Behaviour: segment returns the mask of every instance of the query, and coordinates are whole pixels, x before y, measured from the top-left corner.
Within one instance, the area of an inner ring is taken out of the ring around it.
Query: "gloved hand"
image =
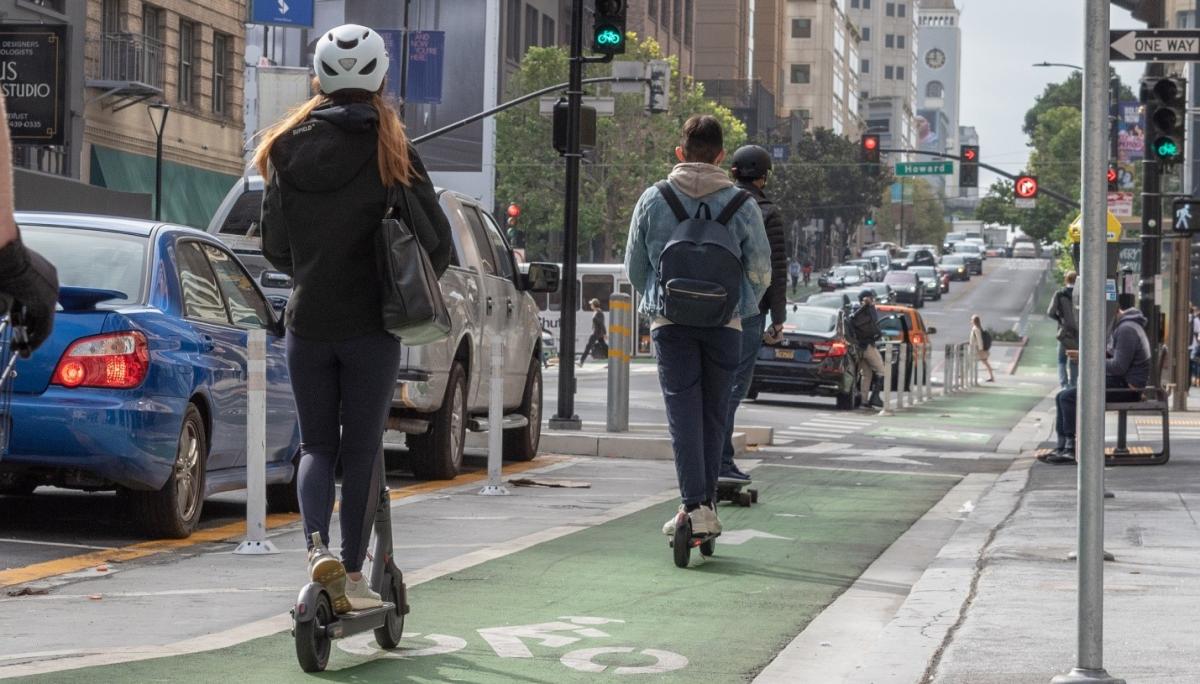
[[[44,342],[52,331],[58,292],[58,282],[56,269],[40,255],[24,246],[19,239],[0,249],[0,294],[7,295],[14,300],[13,310],[24,308],[23,324],[28,332],[28,347],[21,350],[23,356],[27,356]]]

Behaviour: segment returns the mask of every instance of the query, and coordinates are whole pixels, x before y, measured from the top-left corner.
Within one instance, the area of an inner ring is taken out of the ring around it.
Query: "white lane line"
[[[58,542],[38,541],[22,539],[6,538],[0,538],[0,543],[11,543],[46,546],[110,551],[118,549],[116,547],[102,546],[81,544]]]
[[[803,435],[791,435],[786,437],[794,441],[799,440],[805,440],[810,441],[815,440],[840,439],[847,435],[843,433],[835,433],[814,432]]]
[[[829,466],[794,464],[787,464],[769,463],[762,467],[773,467],[829,471],[893,475],[901,475],[919,477],[935,477],[961,480],[964,476],[956,474],[895,470],[856,468],[848,468]]]

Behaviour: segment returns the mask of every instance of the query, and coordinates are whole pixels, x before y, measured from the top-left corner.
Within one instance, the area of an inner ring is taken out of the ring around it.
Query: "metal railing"
[[[165,66],[165,45],[160,41],[143,35],[125,32],[104,34],[100,37],[101,57],[93,79],[103,81],[119,83],[139,83],[159,90],[163,89]]]
[[[955,344],[947,344],[945,348],[945,357],[943,387],[943,395],[947,396],[955,392],[962,391],[979,385],[978,361],[967,342]]]
[[[931,347],[926,344],[920,346],[894,341],[884,342],[882,354],[885,371],[884,385],[882,395],[883,406],[879,415],[893,415],[895,411],[925,403],[933,398],[930,373]],[[893,360],[896,360],[896,366],[893,370]],[[896,386],[892,390],[893,378]]]

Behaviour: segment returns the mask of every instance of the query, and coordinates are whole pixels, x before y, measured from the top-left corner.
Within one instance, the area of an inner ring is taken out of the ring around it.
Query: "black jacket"
[[[1151,350],[1149,340],[1144,328],[1148,319],[1139,311],[1131,310],[1120,316],[1116,322],[1109,339],[1109,352],[1111,356],[1106,361],[1106,376],[1123,381],[1133,388],[1145,388],[1149,380],[1151,367]]]
[[[1062,288],[1055,293],[1047,313],[1048,317],[1057,322],[1059,327],[1057,335],[1057,339],[1068,349],[1078,349],[1078,323],[1073,304],[1073,288],[1068,286]]]
[[[377,111],[367,103],[341,106],[329,105],[316,109],[310,119],[279,138],[270,153],[272,171],[264,189],[261,226],[264,257],[278,269],[294,278],[294,288],[284,317],[289,330],[306,339],[337,341],[383,331],[380,288],[375,251],[375,235],[385,211],[387,192],[379,175],[377,152]],[[418,177],[407,191],[410,206],[397,209],[417,234],[439,276],[449,264],[452,239],[449,226],[424,167],[414,149],[408,151]]]
[[[738,187],[751,193],[756,200],[762,214],[768,240],[770,244],[772,272],[771,283],[760,302],[760,312],[770,312],[772,324],[783,324],[786,319],[786,311],[787,303],[786,296],[788,273],[788,261],[783,219],[776,205],[766,197],[762,190],[750,182],[738,182]]]

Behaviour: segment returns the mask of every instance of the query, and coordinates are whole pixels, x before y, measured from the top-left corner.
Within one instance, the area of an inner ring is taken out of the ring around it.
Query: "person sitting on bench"
[[[1147,319],[1130,301],[1123,301],[1109,339],[1105,369],[1106,401],[1121,402],[1139,401],[1141,390],[1146,387],[1151,372],[1151,348],[1145,329]],[[1057,449],[1043,459],[1047,464],[1076,464],[1076,420],[1077,386],[1072,386],[1059,392],[1056,399],[1057,409],[1056,425]]]

